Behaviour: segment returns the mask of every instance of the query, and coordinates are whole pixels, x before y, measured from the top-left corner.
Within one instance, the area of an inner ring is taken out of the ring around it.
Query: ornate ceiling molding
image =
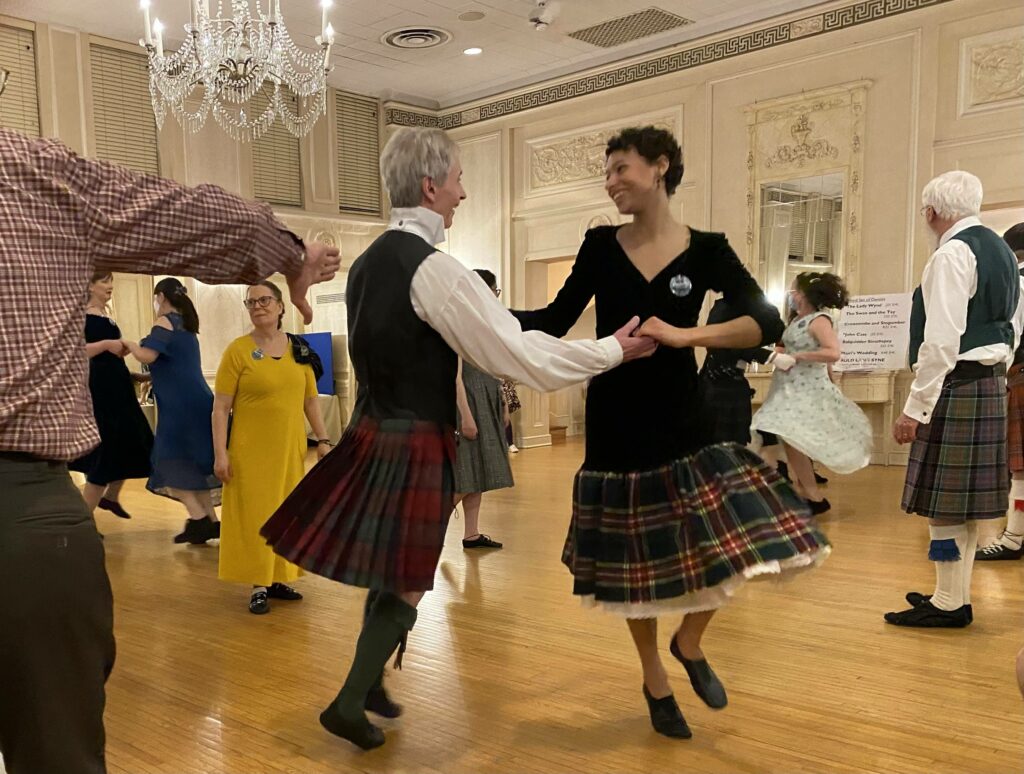
[[[954,0],[864,0],[852,4],[787,22],[766,25],[705,43],[692,43],[665,54],[600,72],[581,75],[523,92],[495,98],[489,102],[450,111],[423,111],[404,106],[385,107],[385,123],[389,125],[414,126],[433,126],[445,129],[453,129],[584,96],[787,44],[793,41],[847,29],[875,21],[947,3]]]

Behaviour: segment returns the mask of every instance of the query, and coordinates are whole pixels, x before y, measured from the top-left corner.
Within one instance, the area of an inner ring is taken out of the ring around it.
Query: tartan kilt
[[[699,385],[700,405],[700,424],[702,436],[708,443],[722,443],[731,442],[746,446],[751,440],[750,429],[752,418],[752,407],[751,400],[754,393],[745,377],[738,370],[735,376],[721,376],[713,377],[702,371],[700,375]]]
[[[576,475],[572,518],[562,558],[574,577],[574,594],[583,597],[583,602],[631,618],[647,618],[666,612],[689,612],[719,608],[745,580],[761,575],[776,575],[819,564],[831,551],[827,539],[812,525],[806,504],[777,472],[752,452],[734,443],[706,447],[696,454],[653,470],[625,473],[582,470]]]
[[[1013,473],[1024,473],[1024,365],[1012,366],[1007,375],[1007,393],[1008,397],[1007,412],[1007,449],[1009,469]]]
[[[260,531],[275,553],[310,572],[353,586],[396,593],[431,590],[453,506],[455,437],[453,430],[432,422],[364,417],[348,427],[337,447],[309,472]]]
[[[966,381],[949,375],[944,383],[930,423],[920,425],[911,448],[901,506],[906,512],[932,518],[952,519],[961,521],[999,518],[1004,517],[1008,506],[1009,480],[1007,457],[1007,398],[1005,376],[997,375]]]

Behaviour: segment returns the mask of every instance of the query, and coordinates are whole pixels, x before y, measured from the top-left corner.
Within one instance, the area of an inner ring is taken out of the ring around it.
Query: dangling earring
[[[660,188],[662,186],[663,182],[663,176],[659,174],[656,178],[656,188]]]

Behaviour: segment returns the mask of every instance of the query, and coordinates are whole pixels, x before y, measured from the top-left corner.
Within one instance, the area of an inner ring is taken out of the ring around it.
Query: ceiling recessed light
[[[458,16],[459,20],[467,22],[479,21],[485,17],[485,13],[478,11],[467,11]]]
[[[481,54],[483,51],[483,49],[479,47],[472,47],[465,49],[463,53],[466,55],[473,56]]]

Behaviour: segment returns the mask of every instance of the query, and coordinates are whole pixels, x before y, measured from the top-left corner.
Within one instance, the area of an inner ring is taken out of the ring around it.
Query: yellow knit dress
[[[303,574],[301,569],[276,555],[259,534],[260,529],[304,476],[304,459],[307,447],[304,419],[304,399],[318,395],[312,367],[295,362],[290,346],[279,360],[259,352],[254,338],[247,334],[233,341],[225,351],[216,376],[215,393],[234,397],[228,453],[233,477],[223,488],[219,561],[220,580],[267,586],[275,582],[288,583]]]

